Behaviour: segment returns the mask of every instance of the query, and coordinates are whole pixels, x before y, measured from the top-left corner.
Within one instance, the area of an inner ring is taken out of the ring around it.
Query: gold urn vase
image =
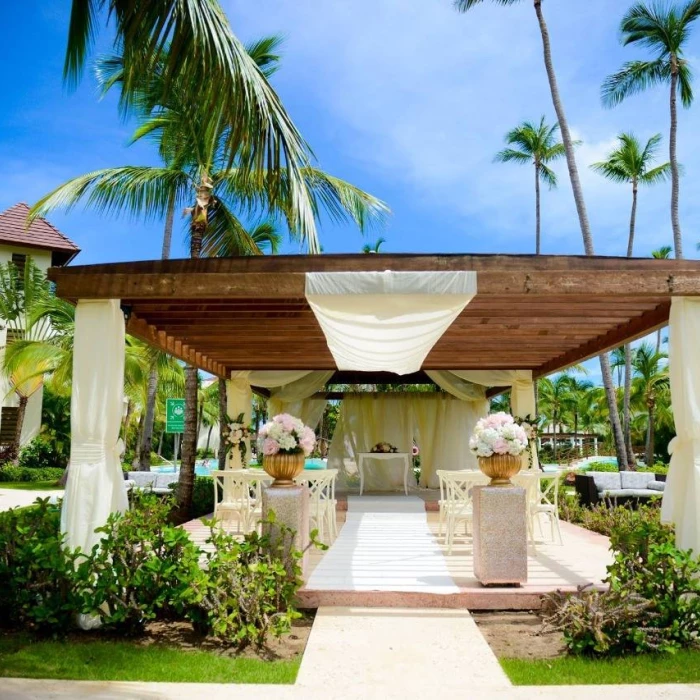
[[[522,462],[520,456],[515,456],[507,454],[495,454],[489,457],[479,457],[478,460],[480,470],[491,479],[489,486],[508,486],[512,485],[511,478],[520,471]]]
[[[305,463],[305,455],[301,453],[288,454],[282,453],[278,453],[273,455],[265,455],[263,458],[263,468],[265,472],[274,478],[272,486],[277,487],[290,487],[295,485],[293,479],[303,471]]]

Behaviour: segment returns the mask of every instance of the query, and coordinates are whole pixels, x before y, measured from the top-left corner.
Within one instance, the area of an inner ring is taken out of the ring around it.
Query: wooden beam
[[[534,378],[538,378],[566,368],[570,366],[584,361],[644,336],[668,324],[670,309],[670,303],[659,304],[656,309],[617,327],[609,332],[559,356],[545,363],[533,373]]]

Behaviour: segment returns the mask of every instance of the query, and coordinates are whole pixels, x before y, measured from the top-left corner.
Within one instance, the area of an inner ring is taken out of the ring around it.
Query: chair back
[[[311,509],[317,509],[335,501],[335,490],[336,478],[338,473],[338,469],[326,469],[324,470],[312,470],[313,474],[303,473],[297,477],[296,481],[301,484],[306,483],[309,491],[309,498]]]
[[[444,491],[444,500],[449,504],[451,508],[458,512],[465,511],[471,507],[472,499],[472,490],[475,485],[485,484],[485,478],[481,472],[471,471],[458,471],[440,470],[437,472],[441,486],[441,498]]]
[[[561,473],[546,473],[540,476],[540,504],[544,505],[551,506],[558,512],[558,506],[559,484],[561,477]]]
[[[216,470],[211,472],[215,487],[215,503],[222,503],[234,505],[247,509],[252,509],[260,502],[262,494],[262,485],[265,479],[264,475],[257,474],[247,470]]]

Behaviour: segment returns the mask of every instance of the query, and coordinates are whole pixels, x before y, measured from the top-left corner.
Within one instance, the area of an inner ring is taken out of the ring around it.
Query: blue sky
[[[388,252],[532,252],[534,245],[532,173],[528,168],[491,162],[506,132],[523,119],[553,118],[535,17],[530,1],[507,9],[486,4],[463,16],[453,11],[450,0],[295,0],[223,0],[235,32],[245,42],[273,32],[285,36],[283,67],[273,80],[287,108],[316,153],[320,166],[384,199],[394,211],[386,229],[368,234],[368,242],[383,234]],[[0,3],[0,17],[6,30],[0,53],[4,89],[0,123],[0,208],[22,200],[30,203],[68,178],[100,167],[157,162],[151,145],[126,146],[132,127],[120,121],[113,98],[99,101],[90,72],[72,94],[62,86],[61,74],[70,1],[62,0]],[[619,46],[616,28],[629,0],[552,0],[544,5],[552,36],[555,62],[571,127],[582,142],[579,159],[597,254],[624,254],[630,194],[625,186],[612,185],[588,170],[587,164],[603,158],[620,130],[633,130],[642,138],[661,131],[667,146],[668,112],[666,90],[652,90],[611,111],[600,107],[600,82],[625,60],[642,56],[638,50]],[[160,252],[161,222],[109,218],[79,209],[48,217],[84,249],[76,263],[157,258]],[[681,211],[687,255],[694,255],[700,220],[700,138],[697,107],[680,114],[679,154],[685,166]],[[543,194],[543,252],[581,254],[582,246],[565,170],[560,165],[560,188]],[[667,184],[641,193],[636,253],[643,255],[671,240]],[[320,237],[325,252],[357,252],[365,241],[354,229],[323,224]],[[688,56],[697,67],[700,44],[698,26]],[[183,235],[176,232],[173,255],[184,256]],[[103,32],[101,48],[109,48],[109,35]]]

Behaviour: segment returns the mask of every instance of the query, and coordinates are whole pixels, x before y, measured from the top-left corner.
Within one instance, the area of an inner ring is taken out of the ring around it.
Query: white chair
[[[446,526],[446,532],[445,541],[449,554],[451,554],[455,536],[460,523],[464,523],[465,529],[465,535],[469,535],[469,526],[473,519],[472,490],[474,486],[485,483],[484,477],[480,472],[470,471],[461,471],[437,470],[441,488],[441,518]]]
[[[327,469],[325,470],[309,470],[304,472],[295,479],[298,484],[307,484],[309,492],[309,517],[318,531],[320,541],[328,544],[334,540],[337,534],[335,486],[338,469]],[[327,533],[329,537],[329,542],[325,541]]]
[[[542,525],[539,515],[542,514],[548,519],[550,528],[551,541],[556,543],[555,536],[555,530],[559,546],[563,545],[563,541],[560,529],[559,520],[558,497],[559,493],[559,485],[561,477],[561,472],[557,473],[544,473],[539,476],[539,496],[538,501],[535,505],[533,511],[543,536]]]
[[[262,489],[263,483],[271,481],[270,477],[262,472],[258,473],[247,470],[219,470],[210,472],[213,478],[215,497],[214,516],[223,520],[227,515],[235,517],[238,531],[246,533],[251,531],[257,527],[257,523],[262,515]]]

